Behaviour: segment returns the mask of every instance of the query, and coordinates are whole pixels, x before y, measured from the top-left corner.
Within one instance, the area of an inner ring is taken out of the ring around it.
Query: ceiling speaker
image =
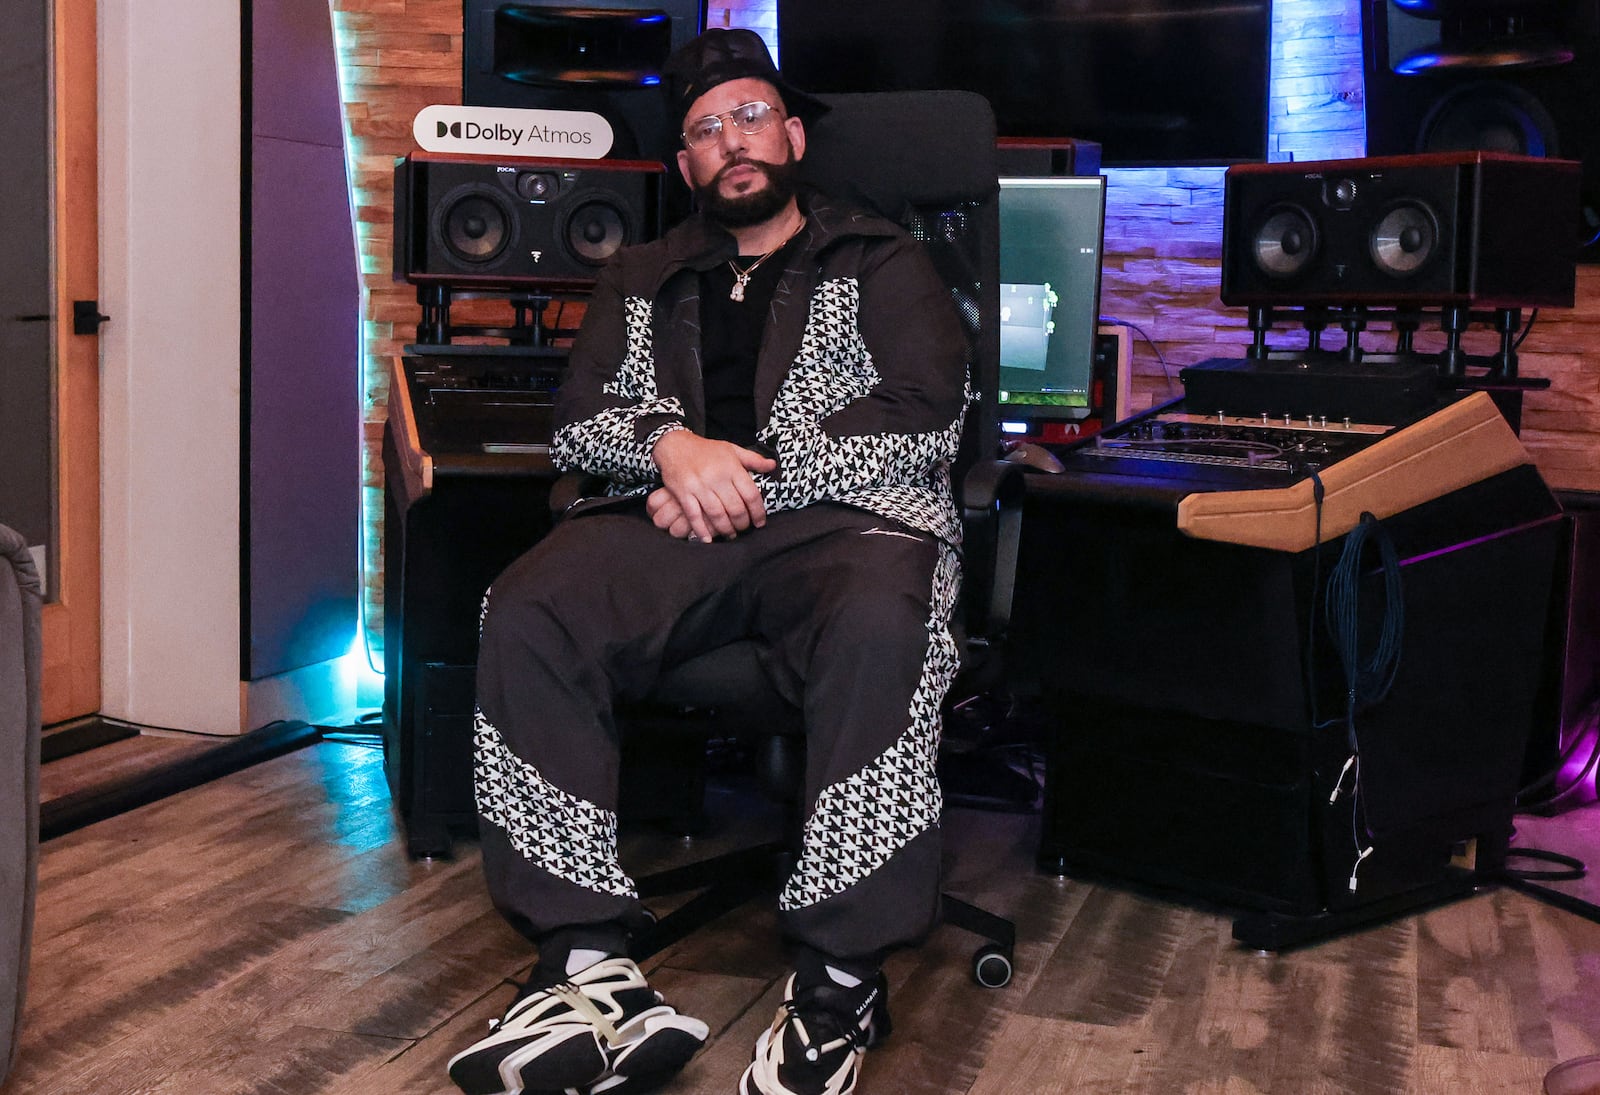
[[[1576,229],[1579,261],[1600,261],[1600,109],[1600,0],[1361,0],[1367,154],[1382,155],[1478,150],[1574,160],[1584,165]]]
[[[593,286],[600,268],[622,247],[656,238],[662,229],[663,165],[653,161],[488,159],[417,152],[398,162],[395,171],[395,277],[420,284],[445,284],[460,288],[584,290]]]
[[[1221,298],[1227,305],[1338,305],[1359,303],[1394,306],[1571,307],[1574,295],[1579,165],[1566,161],[1475,152],[1320,162],[1238,165],[1226,172]]]
[[[463,0],[462,105],[596,112],[612,126],[615,141],[608,154],[617,158],[674,160],[680,126],[661,85],[661,70],[670,53],[700,33],[703,11],[702,0],[582,0],[578,4],[556,0]]]

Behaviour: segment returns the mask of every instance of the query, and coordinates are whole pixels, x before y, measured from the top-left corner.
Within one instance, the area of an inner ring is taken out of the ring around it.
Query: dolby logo
[[[419,112],[413,122],[413,136],[419,146],[426,151],[493,156],[582,159],[602,159],[611,149],[614,137],[609,123],[600,115],[587,111],[539,110],[432,105]]]

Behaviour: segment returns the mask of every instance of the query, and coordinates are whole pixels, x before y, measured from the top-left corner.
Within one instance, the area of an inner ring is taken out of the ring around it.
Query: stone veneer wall
[[[413,288],[392,282],[392,160],[412,150],[411,119],[424,105],[460,102],[461,0],[330,0],[342,54],[341,74],[363,283],[366,288],[364,454],[368,631],[374,646],[381,644],[381,441],[389,361],[410,338],[418,312]],[[1249,339],[1243,311],[1224,308],[1217,297],[1222,230],[1222,170],[1214,168],[1110,170],[1101,312],[1141,328],[1134,355],[1135,408],[1178,393],[1177,368],[1209,356],[1239,356]],[[1365,141],[1358,0],[1274,0],[1270,138],[1272,159],[1300,161],[1361,155]],[[1552,486],[1600,492],[1600,374],[1593,366],[1600,349],[1600,266],[1580,267],[1577,308],[1545,312],[1522,348],[1522,373],[1552,378],[1552,390],[1529,396],[1522,436]],[[775,44],[777,0],[713,0],[708,7],[708,25],[751,27]],[[1485,353],[1493,340],[1484,334],[1469,337],[1470,348]],[[1166,360],[1165,372],[1153,349],[1157,345]]]

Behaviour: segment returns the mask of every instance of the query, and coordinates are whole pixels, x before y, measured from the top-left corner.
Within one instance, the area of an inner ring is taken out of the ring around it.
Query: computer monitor
[[[1004,177],[1000,179],[1001,360],[999,394],[1002,435],[1008,437],[1042,437],[1050,433],[1049,424],[1083,420],[1093,411],[1094,366],[1098,317],[1106,183],[1104,176]]]

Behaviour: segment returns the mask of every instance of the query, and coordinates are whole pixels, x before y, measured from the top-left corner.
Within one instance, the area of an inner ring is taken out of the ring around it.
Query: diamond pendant
[[[730,300],[737,302],[743,302],[745,294],[745,288],[748,283],[749,278],[747,274],[736,275],[736,280],[730,291]]]

